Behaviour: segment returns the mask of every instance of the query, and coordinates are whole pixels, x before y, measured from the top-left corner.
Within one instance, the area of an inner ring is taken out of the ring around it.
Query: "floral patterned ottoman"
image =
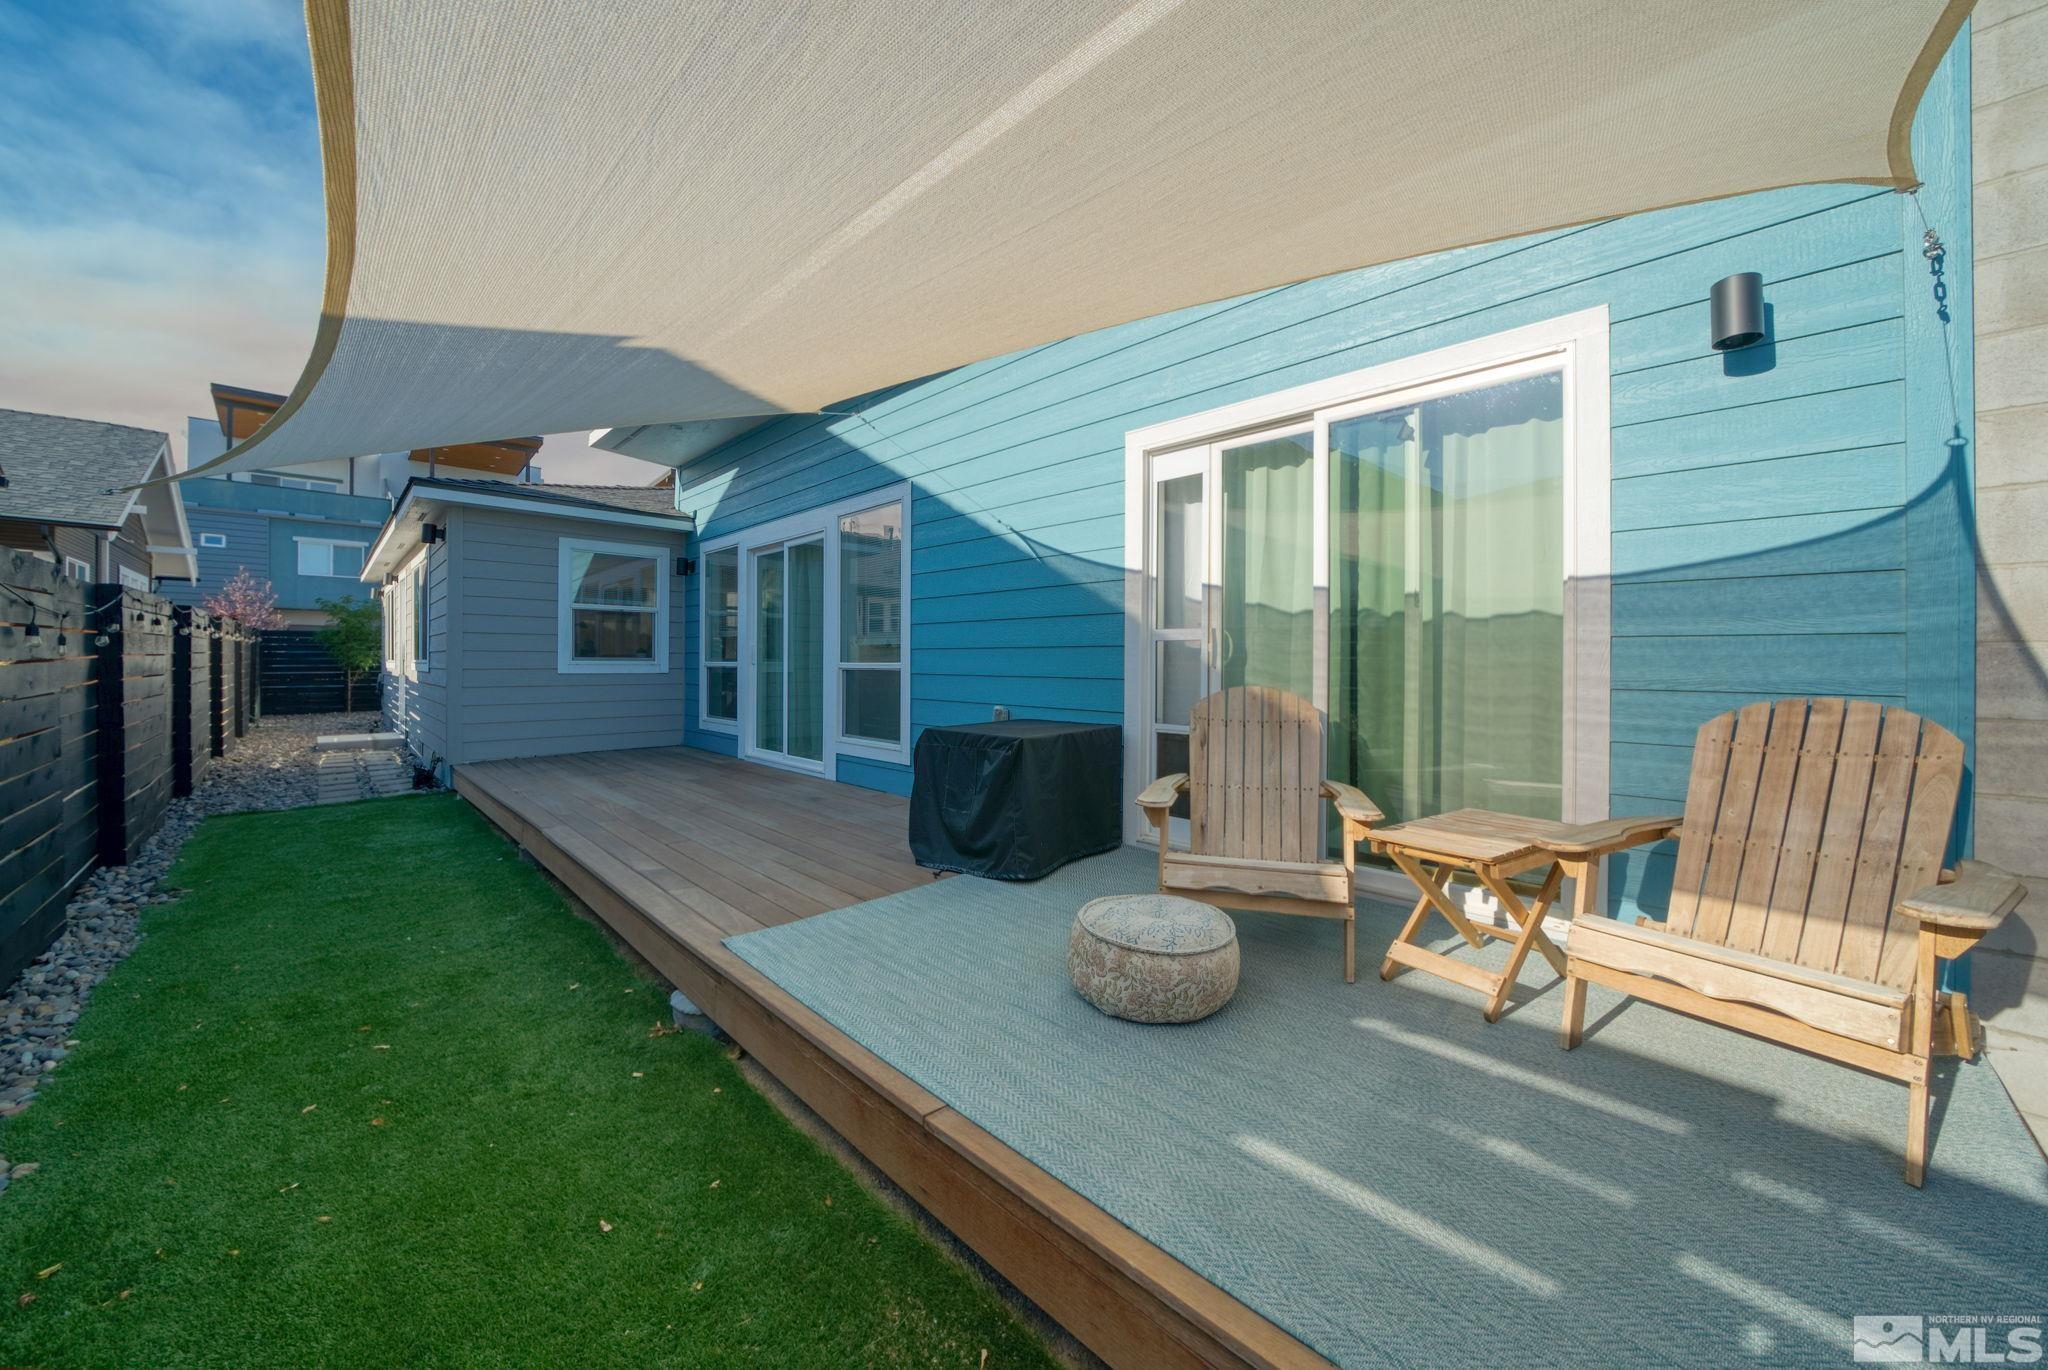
[[[1082,906],[1070,932],[1067,961],[1074,987],[1094,1006],[1112,1016],[1143,1023],[1185,1023],[1205,1018],[1223,1007],[1233,995],[1239,979],[1239,949],[1233,922],[1221,909],[1193,900],[1160,893],[1101,897]]]

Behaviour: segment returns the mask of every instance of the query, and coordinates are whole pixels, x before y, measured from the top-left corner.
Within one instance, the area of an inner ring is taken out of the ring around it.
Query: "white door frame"
[[[759,606],[744,592],[740,642],[741,660],[756,667],[740,672],[740,754],[745,760],[823,775],[832,759],[829,741],[835,725],[830,697],[834,671],[824,657],[834,642],[829,585],[820,587],[826,601],[820,620],[820,668],[822,675],[820,709],[821,756],[816,761],[789,753],[791,717],[789,707],[794,660],[793,617],[790,607],[791,581],[789,551],[800,546],[818,545],[822,561],[829,554],[823,529],[796,533],[777,541],[747,544],[741,551],[740,564],[749,591],[757,584],[758,564],[763,557],[782,556],[782,669],[783,713],[781,750],[762,749],[758,736],[758,717],[755,707],[759,656],[755,612]]]
[[[1330,420],[1555,369],[1564,374],[1564,540],[1565,612],[1563,817],[1583,823],[1608,816],[1611,557],[1608,311],[1601,306],[1132,431],[1125,444],[1125,837],[1130,842],[1151,841],[1150,827],[1134,807],[1136,797],[1152,770],[1154,548],[1153,465],[1170,454],[1227,444],[1258,432],[1312,423],[1315,435],[1315,529],[1313,581],[1316,703],[1323,707],[1327,673],[1328,551],[1327,433]],[[1205,491],[1205,515],[1214,531],[1220,504],[1211,481]],[[1414,894],[1404,881],[1394,880],[1386,892]],[[1215,597],[1214,575],[1206,574],[1205,604]],[[1361,887],[1374,888],[1381,881],[1361,871]]]
[[[701,568],[712,554],[730,549],[736,552],[739,628],[736,720],[713,720],[703,714],[705,607],[701,601],[689,630],[697,635],[698,667],[693,672],[700,701],[688,714],[697,729],[734,737],[737,756],[750,762],[836,779],[840,757],[907,765],[910,757],[910,558],[912,530],[912,489],[909,482],[900,482],[699,542],[697,556]],[[759,751],[755,744],[756,669],[754,561],[758,554],[811,541],[821,541],[824,559],[824,612],[822,617],[824,689],[823,714],[824,740],[822,761],[814,762],[777,752]],[[840,518],[893,503],[902,507],[901,669],[903,686],[899,694],[899,742],[895,745],[842,736],[840,680]]]

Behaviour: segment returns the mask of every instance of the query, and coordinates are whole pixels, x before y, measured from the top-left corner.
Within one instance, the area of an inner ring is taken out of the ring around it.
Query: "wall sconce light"
[[[1750,346],[1763,340],[1766,333],[1761,274],[1754,272],[1744,272],[1727,276],[1714,284],[1710,297],[1711,345],[1716,351],[1730,351]]]
[[[687,557],[677,557],[675,572],[678,577],[688,577],[694,574],[697,568],[697,563],[695,559]]]
[[[444,535],[442,526],[424,522],[421,526],[421,540],[423,544],[433,544],[441,541]]]

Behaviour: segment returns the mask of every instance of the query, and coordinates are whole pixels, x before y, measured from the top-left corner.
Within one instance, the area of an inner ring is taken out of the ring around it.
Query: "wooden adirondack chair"
[[[1356,845],[1383,816],[1357,788],[1324,778],[1324,722],[1310,701],[1276,688],[1252,686],[1223,690],[1195,704],[1191,714],[1190,771],[1157,778],[1136,800],[1159,834],[1159,890],[1233,909],[1309,915],[1343,921],[1344,980],[1355,979],[1355,916],[1352,887]],[[1183,790],[1189,794],[1192,838],[1188,852],[1168,849],[1170,811]],[[1333,803],[1341,823],[1340,856],[1335,861],[1323,858],[1322,801]]]
[[[1963,769],[1963,746],[1951,732],[1906,710],[1824,697],[1759,703],[1713,718],[1698,731],[1684,816],[1643,831],[1640,842],[1677,832],[1679,843],[1668,918],[1629,925],[1588,912],[1574,918],[1569,939],[1562,1045],[1569,1050],[1580,1042],[1588,982],[1904,1082],[1910,1091],[1904,1178],[1917,1187],[1924,1177],[1929,1121],[1929,1086],[1939,1007],[1945,1007],[1946,1048],[1968,1057],[1976,1040],[1963,996],[1938,993],[1938,960],[1962,955],[2024,899],[2021,882],[1980,862],[1943,870]]]

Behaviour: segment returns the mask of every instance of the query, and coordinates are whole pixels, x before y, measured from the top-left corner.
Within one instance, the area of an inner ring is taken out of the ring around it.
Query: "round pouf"
[[[1072,983],[1085,999],[1106,1014],[1141,1023],[1184,1023],[1206,1018],[1230,1001],[1238,982],[1240,959],[1234,924],[1222,910],[1197,901],[1159,893],[1102,897],[1082,906],[1071,929],[1067,960]]]

